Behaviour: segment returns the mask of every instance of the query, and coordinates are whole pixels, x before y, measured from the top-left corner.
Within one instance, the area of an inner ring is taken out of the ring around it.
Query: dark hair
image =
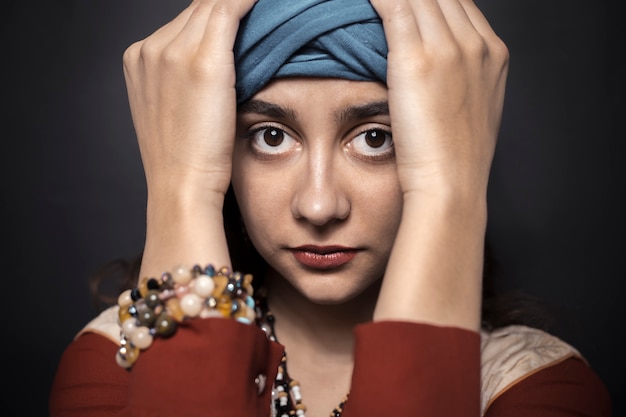
[[[536,297],[520,291],[500,292],[496,288],[494,276],[497,265],[488,241],[485,246],[482,311],[482,329],[491,330],[510,325],[518,324],[548,330],[554,320],[547,310]],[[224,209],[224,225],[230,252],[233,269],[250,273],[255,277],[254,282],[255,287],[261,286],[267,264],[248,240],[233,190],[231,186],[225,196]],[[132,259],[118,258],[106,264],[90,277],[90,289],[96,310],[101,311],[117,302],[117,296],[122,290],[135,287],[138,279],[142,257],[141,253]]]
[[[510,325],[523,325],[549,331],[554,323],[554,318],[539,298],[529,293],[519,290],[510,290],[506,291],[498,290],[496,284],[496,272],[498,265],[489,242],[485,242],[484,257],[482,306],[482,328],[486,330],[492,330]]]

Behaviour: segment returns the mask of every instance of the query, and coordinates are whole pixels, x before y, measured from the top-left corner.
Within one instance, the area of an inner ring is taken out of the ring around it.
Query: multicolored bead
[[[177,266],[170,272],[164,272],[160,278],[142,278],[136,288],[126,290],[120,294],[117,301],[119,308],[118,315],[121,331],[121,342],[116,357],[117,364],[125,368],[131,368],[139,356],[140,351],[150,347],[155,337],[170,337],[175,333],[179,323],[190,318],[225,317],[249,324],[255,322],[255,306],[251,291],[252,276],[234,272],[225,266],[217,270],[210,264],[203,268],[196,264],[190,269],[181,265]]]

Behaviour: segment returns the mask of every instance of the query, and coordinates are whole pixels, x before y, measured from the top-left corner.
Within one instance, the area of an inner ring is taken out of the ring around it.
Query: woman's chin
[[[288,283],[290,288],[285,290],[294,292],[293,296],[300,298],[302,302],[307,302],[320,305],[339,305],[348,303],[364,296],[373,295],[375,301],[380,285],[371,285],[381,280],[373,280],[373,282],[363,280],[359,281],[354,280],[356,275],[344,272],[343,273],[305,274],[298,274],[298,278],[282,278],[283,282]]]

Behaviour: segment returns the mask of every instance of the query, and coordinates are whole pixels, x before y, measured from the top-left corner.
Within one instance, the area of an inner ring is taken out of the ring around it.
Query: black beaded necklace
[[[287,365],[287,357],[286,352],[283,352],[276,379],[273,385],[272,394],[272,417],[290,417],[292,416],[305,417],[306,407],[302,401],[299,382],[291,378],[288,372]],[[275,330],[275,317],[269,309],[266,297],[262,295],[256,297],[256,323],[266,334],[268,338],[273,341],[278,342]],[[348,398],[348,393],[343,400],[333,409],[329,415],[331,417],[340,417],[342,413],[344,405]]]

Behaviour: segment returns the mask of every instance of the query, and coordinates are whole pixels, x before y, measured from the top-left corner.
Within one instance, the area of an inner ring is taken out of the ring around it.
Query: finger
[[[165,43],[169,43],[182,29],[197,6],[200,0],[194,0],[173,19],[153,32],[147,39],[149,38],[153,40],[161,40]]]
[[[220,54],[228,54],[230,58],[240,20],[251,8],[256,0],[197,0],[194,8],[189,15],[187,20],[175,39],[171,42],[168,48],[168,53],[176,55],[190,50],[197,54],[197,58],[201,59],[205,58],[217,61],[221,59]]]
[[[213,6],[212,2],[199,0],[194,2],[195,5],[188,15],[184,24],[176,35],[174,39],[169,43],[167,52],[172,59],[174,54],[181,55],[189,51],[196,51],[199,47],[202,37],[209,26],[209,17],[213,10]]]
[[[459,0],[459,3],[464,10],[466,14],[471,21],[476,30],[486,39],[492,39],[497,38],[497,36],[487,19],[477,6],[472,0]]]
[[[449,25],[441,8],[439,0],[410,0],[411,8],[415,16],[415,20],[422,39],[425,45],[444,45],[444,42],[450,41],[453,37]]]
[[[484,40],[487,48],[486,52],[494,64],[493,68],[500,72],[500,83],[503,84],[505,83],[508,70],[509,52],[508,48],[501,38],[497,35],[490,24],[487,19],[472,0],[459,0],[459,3],[472,23],[473,27],[481,36]]]
[[[163,47],[172,41],[172,40],[180,31],[184,26],[195,8],[198,1],[194,0],[191,4],[182,11],[172,20],[152,33],[151,35],[130,45],[124,52],[123,60],[124,64],[124,71],[127,78],[130,78],[132,72],[130,67],[143,62],[146,57],[146,53],[149,56],[158,56]]]
[[[446,21],[450,31],[459,43],[462,43],[470,40],[480,34],[475,27],[472,20],[464,8],[458,0],[439,0],[438,2],[442,13]]]
[[[218,2],[214,4],[200,46],[200,52],[211,51],[222,51],[227,52],[232,58],[232,51],[240,21],[251,9],[257,0],[239,0],[237,1],[229,0]]]
[[[412,7],[408,1],[370,0],[372,5],[381,18],[389,50],[390,57],[397,53],[400,57],[406,53],[410,53],[410,49],[420,49],[422,42],[419,29],[416,22]]]

